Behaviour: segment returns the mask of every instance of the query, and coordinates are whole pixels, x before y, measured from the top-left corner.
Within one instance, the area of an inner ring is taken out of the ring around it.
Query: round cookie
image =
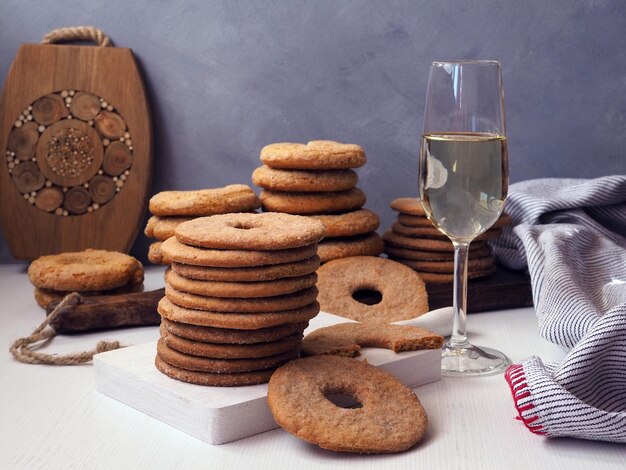
[[[149,238],[153,238],[154,234],[154,228],[158,222],[160,218],[156,216],[151,216],[148,220],[146,226],[144,230],[144,234]]]
[[[325,238],[353,236],[370,233],[378,229],[380,222],[379,216],[367,208],[341,214],[321,214],[308,216],[323,223],[326,229],[326,233]]]
[[[49,289],[60,291],[96,291],[109,290],[129,284],[138,284],[143,282],[143,265],[133,257],[122,253],[110,251],[88,249],[80,252],[69,252],[52,255],[43,256],[33,261],[28,268],[28,275],[31,282],[38,288]]]
[[[313,244],[319,241],[323,238],[325,231],[324,225],[320,222],[308,218],[288,214],[274,213],[251,214],[247,213],[237,213],[198,218],[180,224],[175,231],[177,240],[184,244],[203,248],[237,250],[277,250],[301,247]]]
[[[207,386],[225,386],[223,387],[253,385],[268,382],[271,376],[274,372],[275,368],[263,370],[239,373],[225,374],[219,374],[204,372],[190,371],[166,363],[157,355],[155,359],[155,365],[158,370],[171,378],[193,384]]]
[[[226,213],[251,211],[260,208],[260,201],[254,192],[249,186],[241,184],[235,184],[220,188],[185,191],[166,191],[158,193],[151,198],[149,204],[149,209],[152,214],[158,216],[203,216]]]
[[[406,226],[419,227],[434,227],[434,225],[427,217],[423,216],[419,216],[407,214],[399,213],[397,217],[398,222]]]
[[[353,237],[326,239],[319,243],[318,254],[323,264],[324,263],[334,259],[356,256],[378,256],[383,252],[384,246],[384,242],[376,232],[370,234]]]
[[[163,242],[158,241],[150,244],[148,251],[148,259],[150,263],[155,264],[168,265],[171,261],[168,255],[164,255],[161,249]]]
[[[271,168],[282,169],[311,170],[342,169],[357,168],[363,166],[366,162],[365,152],[360,146],[352,144],[345,144],[333,141],[316,140],[318,141],[311,141],[306,144],[296,143],[276,143],[265,146],[261,151],[260,157],[263,163]]]
[[[425,212],[420,200],[417,198],[402,197],[394,200],[390,203],[390,208],[395,211],[406,214],[417,216],[425,216]]]
[[[425,251],[430,251],[453,252],[455,248],[449,239],[445,240],[421,238],[413,238],[400,235],[388,229],[383,235],[383,239],[388,244],[400,248],[404,248]],[[482,241],[478,241],[475,243],[471,243],[469,248],[470,254],[473,250],[477,250],[482,248],[486,242]]]
[[[358,188],[353,188],[349,190],[337,192],[299,193],[289,193],[266,190],[263,190],[260,195],[264,210],[272,212],[283,212],[291,214],[299,214],[304,215],[309,214],[342,212],[355,210],[360,208],[366,203],[366,195]]]
[[[424,283],[420,277],[413,270],[393,261],[383,258],[362,256],[333,260],[320,267],[318,271],[319,302],[323,311],[365,323],[390,323],[395,321],[411,319],[428,312],[428,298]],[[353,296],[360,291],[374,291],[382,297],[378,303],[371,305],[357,301]]]
[[[163,361],[169,364],[186,370],[190,370],[215,373],[228,373],[247,372],[257,370],[261,370],[276,367],[299,356],[299,348],[272,356],[257,358],[233,359],[224,359],[200,357],[181,353],[171,348],[161,338],[157,343],[157,354]]]
[[[302,247],[282,250],[229,250],[198,248],[180,243],[174,236],[160,244],[160,251],[166,259],[187,265],[229,268],[252,267],[280,264],[294,262],[310,258],[316,255],[318,245],[314,244]]]
[[[252,180],[254,184],[263,188],[275,191],[304,192],[322,192],[343,191],[355,187],[358,181],[358,176],[356,172],[348,169],[342,170],[284,170],[271,168],[267,166],[262,166],[254,170],[252,176]]]
[[[411,268],[420,272],[425,272],[449,274],[453,274],[454,270],[454,261],[433,261],[411,260]],[[468,259],[468,272],[476,272],[488,270],[495,264],[495,258],[491,256],[483,257]]]
[[[424,251],[412,249],[399,248],[386,244],[385,247],[385,251],[389,256],[391,258],[400,258],[408,260],[423,261],[454,261],[454,252],[430,251]],[[469,255],[469,259],[479,258],[491,255],[491,249],[487,243],[481,243],[477,249],[470,250]]]
[[[161,316],[171,321],[195,325],[227,329],[255,330],[309,321],[319,313],[319,303],[316,301],[304,307],[296,309],[283,311],[259,313],[234,313],[212,312],[185,308],[175,305],[165,297],[159,301],[157,311]]]
[[[424,328],[407,325],[385,324],[371,324],[354,322],[336,324],[316,329],[305,337],[302,343],[302,354],[306,356],[331,354],[347,357],[355,357],[359,355],[361,346],[390,349],[395,352],[410,351],[425,349],[439,349],[443,346],[444,338]]]
[[[448,237],[433,226],[429,227],[422,227],[406,226],[398,222],[394,222],[391,227],[392,231],[400,235],[413,238],[428,238],[448,240]],[[473,239],[476,241],[485,240],[496,238],[502,234],[502,228],[490,228]]]
[[[338,356],[314,356],[293,361],[281,367],[272,375],[268,388],[268,404],[277,423],[286,430],[299,438],[329,450],[348,452],[373,453],[390,453],[404,451],[418,443],[424,436],[428,427],[428,418],[421,404],[413,392],[392,375],[365,362]],[[337,406],[325,397],[335,393],[351,395],[361,404],[361,408],[346,409]]]
[[[317,275],[313,273],[304,276],[280,279],[270,281],[248,282],[244,283],[240,282],[206,281],[200,280],[188,279],[168,269],[165,275],[166,282],[175,289],[179,291],[203,296],[231,298],[253,298],[270,297],[294,293],[314,286],[317,280]]]
[[[437,283],[452,283],[454,279],[453,273],[436,273],[423,271],[413,268],[414,264],[414,261],[395,258],[394,261],[401,263],[413,269],[423,280],[426,284]],[[468,279],[477,279],[487,277],[493,275],[497,269],[495,264],[490,267],[483,270],[468,271]]]
[[[172,262],[171,269],[175,272],[189,279],[212,281],[243,282],[255,282],[268,281],[285,278],[297,277],[307,275],[315,272],[320,264],[320,258],[316,255],[304,260],[287,263],[274,265],[244,268],[230,268],[226,269],[197,266],[183,264],[176,262]]]
[[[184,354],[202,357],[230,359],[237,358],[257,358],[282,354],[296,349],[300,347],[302,338],[302,334],[297,334],[272,342],[249,344],[220,344],[192,341],[175,335],[167,331],[162,325],[160,329],[161,334],[161,338],[168,347]]]
[[[160,241],[164,241],[175,235],[175,228],[182,223],[194,219],[190,217],[164,217],[152,216],[149,220],[146,230],[151,226],[151,235],[145,234],[151,238],[154,238]]]
[[[170,301],[179,306],[192,309],[219,312],[257,313],[281,311],[301,308],[315,301],[318,293],[317,287],[311,287],[304,290],[289,294],[271,297],[259,298],[227,298],[202,296],[183,292],[173,289],[170,285],[166,283],[165,288],[165,295]]]
[[[161,320],[161,326],[171,333],[179,337],[195,341],[222,344],[253,344],[277,341],[297,334],[301,335],[303,331],[307,328],[309,322],[292,323],[274,327],[264,328],[253,330],[244,330],[208,327],[177,322],[175,322],[163,317]]]

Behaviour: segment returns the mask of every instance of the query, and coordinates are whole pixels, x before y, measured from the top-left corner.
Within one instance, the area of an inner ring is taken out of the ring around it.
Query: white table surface
[[[209,445],[95,391],[92,365],[68,366],[27,365],[14,360],[8,350],[13,339],[26,336],[44,319],[44,313],[35,303],[24,265],[0,265],[0,342],[4,351],[0,356],[0,469],[40,468],[53,469],[197,468],[290,469],[334,468],[383,469],[586,469],[597,467],[604,469],[626,469],[626,445],[569,439],[550,439],[532,434],[518,421],[508,387],[502,375],[468,379],[449,378],[415,389],[429,416],[430,428],[424,442],[403,454],[372,456],[334,453],[306,443],[279,429],[221,446]],[[565,352],[539,337],[533,308],[520,309],[469,315],[468,330],[474,342],[504,350],[514,362],[536,354],[546,361],[559,361]],[[127,344],[137,344],[158,338],[158,327],[142,327],[73,336],[58,336],[40,351],[63,353],[92,347],[100,339],[118,339]],[[162,268],[149,268],[145,285],[147,290],[162,286]]]

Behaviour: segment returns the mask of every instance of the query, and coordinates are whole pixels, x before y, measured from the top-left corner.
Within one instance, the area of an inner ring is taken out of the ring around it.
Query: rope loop
[[[53,44],[61,42],[82,41],[91,41],[101,47],[111,47],[113,44],[108,36],[98,28],[91,26],[80,26],[76,27],[66,27],[55,29],[45,35],[41,42],[43,44]]]

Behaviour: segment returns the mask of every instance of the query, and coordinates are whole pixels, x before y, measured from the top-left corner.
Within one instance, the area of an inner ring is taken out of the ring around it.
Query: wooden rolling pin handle
[[[157,311],[158,302],[164,295],[164,288],[153,291],[137,293],[95,296],[83,296],[82,303],[75,305],[67,305],[50,325],[59,333],[63,334],[135,326],[156,325],[160,324],[160,316]],[[46,307],[46,315],[50,314],[60,301],[53,301]]]

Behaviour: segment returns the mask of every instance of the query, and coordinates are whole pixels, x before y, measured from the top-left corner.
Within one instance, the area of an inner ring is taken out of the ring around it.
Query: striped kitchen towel
[[[513,269],[529,268],[534,302],[541,336],[571,350],[560,364],[545,364],[536,356],[509,367],[506,374],[520,418],[532,432],[549,436],[563,436],[626,443],[626,175],[604,177],[591,180],[567,179],[539,179],[511,185],[506,211],[513,217],[513,224],[493,245],[500,262]]]

